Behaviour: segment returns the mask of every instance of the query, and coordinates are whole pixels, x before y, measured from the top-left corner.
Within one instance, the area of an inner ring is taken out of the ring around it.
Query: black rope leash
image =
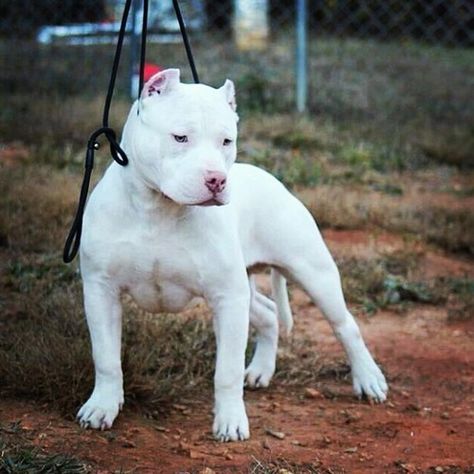
[[[103,134],[109,142],[111,156],[120,166],[126,166],[129,161],[127,155],[117,142],[116,133],[109,126],[109,114],[124,40],[126,32],[126,27],[132,0],[126,0],[122,17],[112,68],[109,84],[104,106],[102,125],[90,135],[87,145],[84,175],[81,187],[76,214],[65,242],[63,253],[63,261],[68,264],[74,259],[78,252],[80,245],[83,222],[83,217],[89,189],[90,181],[94,165],[94,154],[99,147],[98,138]],[[143,0],[143,11],[139,75],[139,97],[143,87],[146,50],[146,45],[148,14],[148,0]],[[199,84],[198,76],[184,22],[179,5],[178,0],[173,0],[173,3],[194,81]]]
[[[179,5],[178,0],[173,0],[173,4],[175,11],[176,17],[178,21],[180,29],[188,60],[192,72],[194,83],[200,83],[199,79],[193,56],[186,29]]]

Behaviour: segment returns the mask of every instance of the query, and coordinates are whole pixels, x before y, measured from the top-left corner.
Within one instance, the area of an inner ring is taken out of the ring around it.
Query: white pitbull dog
[[[139,306],[151,312],[182,310],[192,298],[203,297],[213,312],[217,348],[213,434],[222,441],[249,439],[249,425],[243,399],[244,381],[250,387],[267,386],[274,372],[278,337],[278,316],[288,331],[292,323],[286,288],[285,276],[299,283],[321,309],[344,348],[352,369],[353,388],[357,396],[365,395],[380,402],[385,400],[388,388],[384,377],[365,345],[357,325],[345,304],[337,268],[310,213],[284,186],[268,173],[251,165],[236,163],[237,117],[233,83],[229,80],[219,89],[199,84],[182,84],[175,68],[155,74],[145,85],[140,98],[133,106],[123,131],[122,146],[130,160],[127,167],[112,163],[92,194],[85,212],[81,259],[86,314],[91,337],[95,372],[95,388],[77,415],[82,426],[102,429],[110,428],[124,402],[121,362],[121,293],[129,293]],[[257,291],[247,271],[260,263],[271,267],[274,302]],[[257,331],[257,347],[250,365],[245,370],[245,358],[250,321]]]

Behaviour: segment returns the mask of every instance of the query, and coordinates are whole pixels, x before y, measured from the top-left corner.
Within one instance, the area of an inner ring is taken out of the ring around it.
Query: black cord
[[[94,131],[89,138],[87,145],[84,176],[81,187],[77,211],[65,242],[63,253],[63,262],[70,263],[76,256],[80,246],[84,212],[87,199],[91,176],[94,164],[94,155],[99,146],[97,139],[104,134],[109,143],[112,157],[120,166],[126,166],[129,161],[126,154],[117,141],[115,131],[109,127],[109,114],[124,40],[126,32],[126,28],[131,4],[133,0],[126,0],[120,27],[109,84],[105,101],[103,114],[102,127]],[[143,19],[141,41],[140,74],[140,80],[139,95],[143,86],[146,49],[146,43],[148,12],[148,0],[143,0]],[[177,0],[173,0],[174,6],[193,76],[196,83],[199,81],[184,23]]]
[[[94,132],[90,137],[88,141],[86,155],[84,176],[80,192],[79,201],[75,217],[69,233],[66,239],[63,254],[63,261],[68,264],[74,259],[79,249],[81,237],[84,211],[86,203],[91,176],[94,164],[94,152],[98,147],[97,138],[104,133],[112,147],[112,143],[116,144],[116,136],[114,131],[108,127],[101,127]],[[124,153],[118,146],[117,153]],[[125,153],[122,157],[127,159]]]
[[[176,16],[179,24],[180,30],[185,48],[189,64],[192,72],[193,78],[195,83],[200,83],[194,60],[191,48],[187,34],[186,28],[180,9],[179,5],[178,0],[173,0],[173,4],[175,11]]]
[[[94,154],[98,146],[97,138],[101,135],[105,135],[109,142],[111,155],[118,164],[125,166],[128,164],[128,157],[117,142],[115,133],[108,125],[109,115],[122,48],[126,30],[127,21],[132,0],[126,0],[120,28],[109,84],[104,106],[102,127],[93,132],[89,138],[87,145],[84,176],[81,188],[77,210],[70,230],[65,242],[63,253],[63,262],[70,263],[75,257],[79,249],[82,230],[83,218],[94,162]]]
[[[103,114],[103,118],[102,122],[104,127],[108,126],[109,113],[114,90],[116,77],[118,70],[123,43],[126,31],[126,27],[130,9],[131,4],[133,0],[126,0],[123,13],[114,57],[110,79],[107,93],[105,101]]]

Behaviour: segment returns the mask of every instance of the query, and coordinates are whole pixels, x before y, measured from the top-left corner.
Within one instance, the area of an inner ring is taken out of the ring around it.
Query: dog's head
[[[229,193],[228,172],[236,158],[237,121],[234,86],[231,80],[226,80],[223,86],[217,89],[201,84],[185,84],[180,82],[179,69],[169,69],[156,74],[145,84],[138,103],[139,114],[133,118],[134,124],[127,140],[131,145],[133,165],[148,186],[162,193],[168,198],[181,205],[220,205],[229,203]]]

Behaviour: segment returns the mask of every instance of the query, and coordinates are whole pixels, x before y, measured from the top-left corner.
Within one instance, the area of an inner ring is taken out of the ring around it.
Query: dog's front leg
[[[232,441],[248,439],[250,434],[248,420],[243,399],[244,374],[245,366],[245,353],[248,335],[250,299],[248,285],[236,296],[226,296],[221,294],[218,298],[209,302],[214,312],[214,324],[217,346],[217,354],[215,376],[215,399],[213,431],[215,437],[222,441]]]
[[[84,298],[86,315],[91,339],[95,372],[95,385],[91,396],[78,412],[77,417],[81,426],[102,429],[110,428],[124,402],[123,391],[123,380],[120,355],[121,347],[121,307],[118,289],[113,288],[106,282],[90,278],[84,278]]]

